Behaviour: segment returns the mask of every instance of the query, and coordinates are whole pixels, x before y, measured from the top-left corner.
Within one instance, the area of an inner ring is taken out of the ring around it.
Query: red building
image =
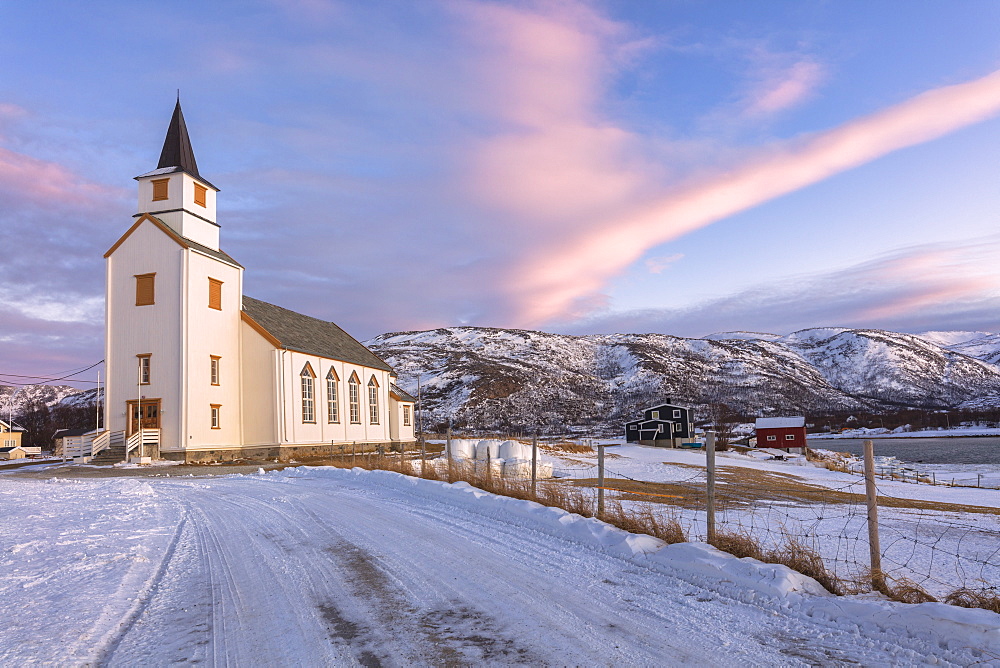
[[[795,417],[756,418],[756,424],[757,448],[768,448],[795,449],[803,453],[806,446],[806,435],[805,418],[801,416]]]

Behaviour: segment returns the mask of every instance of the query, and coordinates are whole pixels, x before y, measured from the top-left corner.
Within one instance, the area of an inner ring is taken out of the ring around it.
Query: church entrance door
[[[143,399],[141,400],[132,400],[128,401],[129,426],[128,431],[128,435],[130,435],[140,428],[153,429],[160,429],[160,399]]]

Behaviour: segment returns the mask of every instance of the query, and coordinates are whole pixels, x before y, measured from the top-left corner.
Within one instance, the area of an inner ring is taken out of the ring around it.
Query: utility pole
[[[417,427],[422,439],[423,435],[422,406],[421,381],[421,376],[419,373],[417,376],[418,389],[417,404]]]

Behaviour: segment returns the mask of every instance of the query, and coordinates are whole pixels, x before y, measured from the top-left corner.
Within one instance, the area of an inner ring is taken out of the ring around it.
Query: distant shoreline
[[[815,435],[807,434],[807,440],[827,440],[831,441],[842,440],[895,439],[914,439],[937,438],[941,439],[952,438],[1000,438],[1000,428],[993,433],[979,433],[919,432],[910,432],[899,434],[888,433],[884,434],[834,435]]]

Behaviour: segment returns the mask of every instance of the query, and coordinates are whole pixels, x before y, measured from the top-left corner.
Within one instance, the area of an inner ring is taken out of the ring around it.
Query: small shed
[[[805,452],[806,444],[806,435],[805,418],[800,416],[784,417],[757,418],[755,423],[758,448],[777,448],[799,453]]]
[[[14,446],[12,447],[4,447],[0,448],[0,460],[11,460],[26,458],[26,452],[19,446]]]

